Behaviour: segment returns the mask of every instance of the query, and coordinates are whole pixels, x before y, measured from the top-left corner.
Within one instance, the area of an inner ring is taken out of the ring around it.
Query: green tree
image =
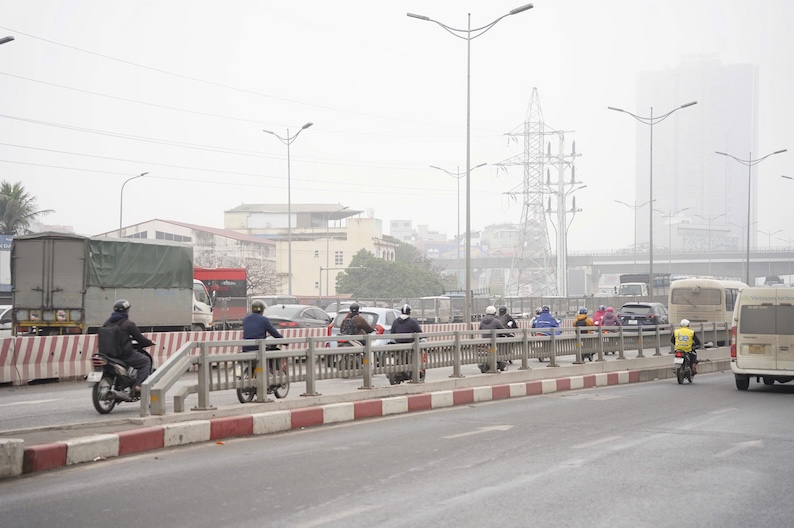
[[[443,294],[444,286],[440,275],[429,266],[421,256],[418,263],[399,261],[388,261],[377,258],[369,251],[362,249],[352,259],[350,265],[346,271],[338,274],[336,281],[336,288],[338,292],[351,294],[354,298],[395,298],[439,295]]]
[[[9,235],[21,235],[27,233],[31,220],[37,216],[47,214],[53,212],[52,210],[36,210],[35,198],[28,194],[20,182],[12,183],[4,181],[0,185],[0,234]]]

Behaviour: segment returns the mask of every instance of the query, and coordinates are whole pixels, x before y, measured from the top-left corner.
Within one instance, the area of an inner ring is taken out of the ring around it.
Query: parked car
[[[12,305],[0,305],[0,338],[5,337],[10,337],[12,330]]]
[[[316,306],[295,304],[277,304],[266,308],[262,314],[269,318],[274,327],[278,330],[290,328],[302,328],[325,327],[331,323],[332,319],[322,310]]]
[[[664,304],[656,302],[631,302],[623,305],[618,312],[617,316],[620,320],[623,327],[624,331],[632,331],[640,327],[665,325],[669,324],[669,318],[667,310]]]
[[[339,302],[334,302],[325,307],[325,312],[334,320],[339,311],[349,311],[350,306],[355,303],[359,304],[361,306],[367,306],[363,304],[356,301],[343,301]]]

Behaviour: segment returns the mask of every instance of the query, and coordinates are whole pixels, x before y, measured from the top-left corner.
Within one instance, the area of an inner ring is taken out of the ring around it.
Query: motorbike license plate
[[[684,362],[684,358],[682,357],[675,357],[674,360],[674,364],[678,365],[682,365]]]
[[[86,379],[87,382],[91,383],[95,383],[100,381],[102,377],[102,372],[100,371],[94,371],[89,373]]]
[[[752,354],[764,354],[765,352],[765,345],[761,344],[751,344],[753,345],[749,345],[749,353]]]

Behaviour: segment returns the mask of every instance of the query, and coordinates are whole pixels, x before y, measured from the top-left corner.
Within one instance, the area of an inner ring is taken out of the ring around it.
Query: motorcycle
[[[267,388],[267,394],[272,394],[279,399],[285,398],[288,394],[290,384],[287,369],[287,359],[282,357],[279,376],[284,381],[269,384]],[[256,398],[257,392],[256,386],[252,386],[254,387],[237,389],[237,398],[240,403],[252,402]],[[277,359],[269,359],[268,362],[270,374],[270,379],[275,380],[276,378],[275,367],[279,360]],[[251,377],[249,367],[243,369],[242,376],[237,378],[247,380]],[[273,345],[269,345],[266,350],[280,350],[280,347]]]
[[[134,388],[138,370],[128,365],[122,360],[97,352],[92,357],[92,365],[95,369],[87,375],[86,382],[93,384],[92,393],[92,399],[95,409],[101,414],[109,414],[117,404],[127,402],[136,402],[140,400],[140,394]],[[144,349],[135,345],[137,351],[149,357],[151,363],[152,358]]]
[[[412,371],[400,371],[402,372],[388,373],[386,375],[389,381],[390,385],[396,385],[401,383],[404,381],[409,381],[413,379]],[[426,371],[423,367],[419,373],[419,379],[422,383],[425,381]],[[422,350],[422,364],[427,365],[427,354],[426,350]],[[398,344],[394,341],[389,341],[389,344]],[[420,338],[420,342],[424,342],[426,338]]]
[[[692,368],[690,356],[689,354],[681,350],[676,350],[675,352],[674,361],[676,377],[679,384],[683,384],[684,379],[686,379],[691,383],[695,374]]]

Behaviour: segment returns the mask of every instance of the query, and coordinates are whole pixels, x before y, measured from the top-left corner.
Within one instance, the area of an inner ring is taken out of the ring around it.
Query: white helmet
[[[680,323],[681,326],[684,327],[689,327],[690,323],[691,322],[687,319],[682,319]]]
[[[488,315],[495,315],[497,311],[495,307],[496,306],[488,306],[486,309],[485,313]]]

